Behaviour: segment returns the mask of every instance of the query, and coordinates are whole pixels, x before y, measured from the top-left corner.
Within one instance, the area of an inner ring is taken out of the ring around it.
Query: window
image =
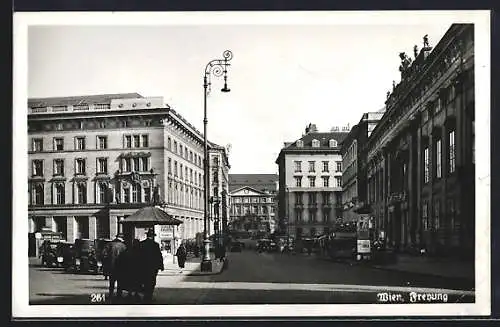
[[[429,117],[428,116],[428,109],[426,109],[422,111],[422,121],[423,123],[427,122]]]
[[[301,172],[301,161],[296,161],[294,162],[295,166],[295,172]]]
[[[323,192],[323,202],[325,205],[329,205],[330,204],[330,200],[328,192]]]
[[[437,231],[440,227],[440,204],[439,200],[436,200],[434,204],[434,227]]]
[[[178,175],[178,168],[177,163],[178,162],[174,161],[174,176],[177,177]]]
[[[43,176],[43,161],[41,160],[33,160],[32,163],[32,172],[33,176]]]
[[[189,158],[190,162],[193,162],[193,153],[191,150],[189,153]]]
[[[33,139],[32,146],[32,151],[37,152],[42,152],[43,150],[43,139],[39,138],[35,138],[37,139]]]
[[[168,137],[167,142],[167,149],[170,150],[171,150],[171,139],[172,138]]]
[[[302,204],[302,193],[298,192],[296,193],[295,194],[295,202],[298,204]]]
[[[320,146],[320,144],[319,140],[313,139],[312,142],[312,147],[316,148]]]
[[[54,204],[64,204],[65,202],[65,189],[64,184],[57,184],[55,185],[56,197],[56,203]]]
[[[449,173],[454,173],[455,171],[456,158],[455,157],[455,131],[453,130],[449,132]]]
[[[422,219],[423,227],[424,231],[430,230],[429,229],[428,212],[428,207],[427,203],[424,203],[422,206]]]
[[[107,158],[98,158],[97,161],[98,159],[97,173],[102,174],[107,174]]]
[[[123,163],[124,163],[123,170],[125,172],[130,172],[131,170],[131,158],[124,158]]]
[[[442,176],[442,162],[441,158],[442,156],[441,145],[441,141],[440,139],[436,141],[436,176],[437,178],[441,178]]]
[[[97,139],[98,149],[107,149],[107,136],[98,136]]]
[[[107,192],[108,188],[106,183],[101,182],[100,184],[99,182],[99,203],[106,203],[107,201]]]
[[[140,139],[139,135],[133,135],[134,145],[135,148],[140,147]]]
[[[325,172],[329,172],[329,162],[327,161],[323,161],[323,170],[321,171]]]
[[[174,141],[174,152],[177,153],[178,153],[177,141]]]
[[[43,205],[44,203],[44,189],[43,184],[36,184],[34,188],[34,204],[37,205]]]
[[[151,189],[148,187],[144,189],[144,201],[147,203],[151,202]]]
[[[429,173],[430,164],[429,159],[429,151],[428,147],[425,147],[424,150],[424,183],[428,183],[430,178]]]
[[[55,159],[54,162],[54,175],[57,176],[64,176],[64,160],[60,159]]]
[[[315,172],[315,161],[309,161],[309,172]]]
[[[135,203],[140,202],[140,197],[141,199],[140,193],[140,189],[138,185],[137,184],[133,184],[132,187],[132,202]]]
[[[148,135],[142,135],[142,147],[149,147],[149,140]]]
[[[332,147],[337,147],[337,141],[333,139],[330,139],[329,142],[329,146]]]
[[[314,176],[309,176],[309,186],[311,187],[315,187],[315,181],[316,177]]]
[[[303,147],[303,141],[302,140],[299,140],[296,142],[296,146],[299,147]]]
[[[54,138],[54,150],[56,151],[60,151],[64,150],[64,147],[63,138]]]
[[[85,159],[81,158],[77,158],[79,159],[76,159],[76,174],[84,175],[86,174],[86,170]]]
[[[184,153],[183,151],[183,147],[181,144],[179,148],[181,149],[179,149],[180,151],[180,156],[182,157]]]
[[[140,158],[136,157],[134,158],[133,159],[133,170],[136,171],[140,171]]]
[[[190,183],[193,183],[193,171],[191,167],[190,170]]]
[[[336,176],[335,179],[335,187],[342,187],[342,181],[340,176]]]
[[[329,176],[325,176],[321,177],[323,178],[323,186],[325,187],[329,187]]]
[[[168,173],[171,174],[172,174],[172,162],[171,158],[168,158]]]
[[[78,204],[86,204],[87,202],[87,189],[86,184],[82,183],[79,183],[77,186],[77,198]]]
[[[342,162],[338,161],[337,163],[336,161],[336,172],[342,172]]]
[[[309,193],[309,203],[311,204],[315,204],[317,203],[316,198],[316,193]]]
[[[85,150],[86,148],[86,146],[85,137],[76,137],[76,150]]]
[[[295,176],[296,187],[301,187],[301,183],[302,177],[300,176]]]
[[[124,203],[130,203],[130,188],[125,188],[124,191]]]
[[[141,158],[142,164],[142,171],[148,171],[149,169],[148,163],[148,159],[147,157],[143,157]]]
[[[183,179],[183,166],[184,165],[180,164],[180,170],[179,168],[180,172],[180,179]]]
[[[125,147],[127,148],[131,148],[132,146],[132,136],[130,135],[126,135],[125,138]]]

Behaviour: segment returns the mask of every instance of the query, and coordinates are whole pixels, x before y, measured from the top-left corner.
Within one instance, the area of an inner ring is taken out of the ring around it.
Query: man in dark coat
[[[176,253],[178,264],[179,268],[181,269],[180,272],[181,273],[182,273],[184,268],[185,268],[185,264],[187,256],[187,251],[183,242],[181,244],[177,250]]]
[[[146,235],[148,237],[140,243],[141,250],[143,267],[142,265],[143,275],[142,281],[144,285],[144,302],[148,303],[152,301],[153,292],[156,285],[156,278],[159,270],[164,270],[163,257],[158,243],[154,241],[155,234],[153,229],[149,229]]]
[[[140,242],[138,239],[134,239],[131,246],[126,249],[120,256],[117,262],[117,268],[119,272],[119,278],[118,283],[121,290],[126,290],[129,296],[134,295],[136,299],[140,298],[138,293],[142,290],[142,277],[141,273],[142,261],[142,255],[140,251]]]
[[[121,255],[126,250],[126,246],[124,242],[124,235],[120,232],[113,241],[107,244],[103,255],[105,264],[109,273],[109,294],[110,298],[112,297],[114,292],[115,284],[119,279],[120,270],[117,269],[117,265],[118,259]],[[122,289],[118,281],[117,290],[117,295],[121,297],[122,293]]]

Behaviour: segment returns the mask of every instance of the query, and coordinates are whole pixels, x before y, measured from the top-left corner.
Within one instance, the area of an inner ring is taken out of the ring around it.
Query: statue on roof
[[[389,99],[391,93],[389,92],[391,91],[387,91],[386,95],[386,99]]]
[[[415,44],[413,49],[414,53],[414,57],[417,58],[418,54],[418,46],[416,45]]]
[[[409,67],[411,63],[411,59],[407,56],[405,52],[401,52],[400,51],[399,56],[401,60],[401,65],[399,69],[402,73],[406,71]]]
[[[424,48],[430,47],[429,46],[428,34],[426,34],[423,38],[423,44]]]
[[[392,85],[393,91],[394,91],[396,87],[396,83],[393,79],[392,84]]]

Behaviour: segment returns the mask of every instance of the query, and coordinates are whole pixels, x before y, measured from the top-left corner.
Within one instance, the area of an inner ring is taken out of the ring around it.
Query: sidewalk
[[[213,275],[218,274],[222,271],[223,263],[219,260],[217,260],[212,257],[212,272],[201,272],[201,263],[202,259],[201,256],[197,258],[195,257],[188,257],[182,274],[179,272],[181,271],[177,263],[177,258],[175,258],[175,264],[172,259],[164,262],[165,270],[159,272],[159,276],[171,276],[184,275],[194,276]]]

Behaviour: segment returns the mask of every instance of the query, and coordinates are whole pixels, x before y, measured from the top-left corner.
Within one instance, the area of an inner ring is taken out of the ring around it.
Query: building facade
[[[376,112],[370,112],[364,113],[357,125],[353,126],[349,133],[343,141],[341,146],[342,164],[342,189],[343,221],[348,222],[355,221],[360,213],[366,205],[366,177],[361,171],[359,162],[364,161],[365,153],[363,152],[364,146],[375,127],[384,114],[385,108]]]
[[[276,161],[279,167],[279,211],[280,229],[287,234],[299,238],[329,233],[333,224],[342,216],[342,170],[341,143],[348,134],[347,129],[323,133],[318,132],[315,125],[309,124],[301,138],[294,142],[285,144]]]
[[[162,97],[145,97],[135,93],[55,98],[29,99],[28,104],[28,154],[30,169],[28,178],[29,190],[29,232],[33,233],[47,227],[63,233],[65,239],[72,242],[77,238],[113,238],[120,229],[120,221],[143,206],[159,203],[170,214],[184,222],[174,231],[168,231],[169,226],[159,227],[157,233],[163,242],[171,241],[174,234],[181,238],[192,238],[203,229],[203,136],[179,114],[163,103]]]
[[[276,199],[278,180],[278,175],[274,174],[230,174],[230,224],[232,230],[252,230],[270,233],[275,232],[277,226],[276,217],[276,210],[277,208]]]
[[[230,167],[227,149],[214,143],[209,143],[209,157],[210,189],[210,196],[209,200],[210,208],[210,218],[213,223],[213,229],[210,225],[210,231],[219,235],[227,235],[228,231],[229,205],[229,173]]]
[[[368,202],[374,215],[377,228],[385,233],[388,244],[396,249],[421,249],[438,254],[456,254],[472,257],[474,252],[475,223],[474,104],[474,24],[453,24],[434,48],[430,48],[428,40],[424,36],[424,46],[420,52],[415,49],[415,58],[412,63],[406,55],[401,55],[401,81],[388,95],[386,112],[368,140],[366,147],[367,157],[363,166],[367,174]]]

